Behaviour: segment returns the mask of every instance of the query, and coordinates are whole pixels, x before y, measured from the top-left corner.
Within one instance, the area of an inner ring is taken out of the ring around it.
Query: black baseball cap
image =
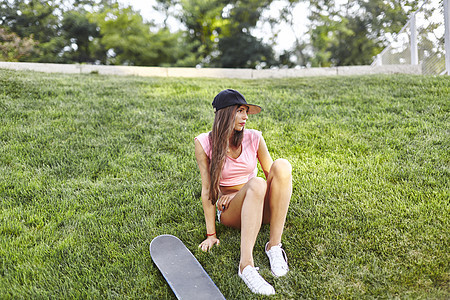
[[[214,108],[215,112],[223,108],[235,105],[244,105],[250,108],[248,114],[255,114],[259,113],[262,109],[260,106],[247,103],[243,95],[237,91],[232,89],[227,89],[222,91],[216,95],[212,104]]]

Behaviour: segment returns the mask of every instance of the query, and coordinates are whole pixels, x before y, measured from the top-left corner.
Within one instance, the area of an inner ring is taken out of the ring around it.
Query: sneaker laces
[[[275,246],[271,248],[271,251],[274,247],[275,248],[273,252],[270,252],[271,257],[274,264],[278,265],[286,265],[287,267],[287,256],[284,250],[284,249],[281,248],[281,246]],[[280,249],[277,249],[278,248]]]
[[[288,266],[287,262],[288,262],[287,256],[284,250],[284,249],[281,248],[282,244],[280,242],[280,244],[276,246],[272,246],[270,250],[266,251],[266,252],[269,257],[270,262],[272,270],[273,269],[277,269],[288,270]]]
[[[244,272],[240,273],[241,278],[242,278],[247,285],[252,291],[252,292],[262,294],[272,294],[271,290],[274,293],[273,287],[268,283],[264,280],[258,272],[259,268],[257,267],[250,267],[249,271],[245,272],[244,276]]]

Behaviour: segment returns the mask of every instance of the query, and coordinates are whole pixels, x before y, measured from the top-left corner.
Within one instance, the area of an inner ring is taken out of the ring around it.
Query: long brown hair
[[[236,106],[232,106],[221,109],[216,112],[212,130],[209,135],[211,147],[210,174],[210,198],[213,205],[215,205],[219,195],[220,190],[219,187],[219,182],[221,178],[221,175],[230,141],[230,137],[232,137],[231,144],[235,147],[239,146],[242,142],[244,129],[241,131],[234,130],[236,114],[239,106],[237,104]]]

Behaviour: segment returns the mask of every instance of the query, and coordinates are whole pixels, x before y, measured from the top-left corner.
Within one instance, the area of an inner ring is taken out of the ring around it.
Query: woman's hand
[[[219,211],[223,211],[227,209],[231,201],[234,196],[234,194],[232,195],[222,195],[218,200],[216,203],[217,207]]]
[[[220,243],[219,239],[215,236],[211,236],[206,238],[199,246],[200,249],[205,252],[211,249],[213,249],[212,248],[214,244],[219,245]]]

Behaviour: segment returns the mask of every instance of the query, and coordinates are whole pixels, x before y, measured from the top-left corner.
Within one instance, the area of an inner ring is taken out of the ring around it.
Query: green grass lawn
[[[115,77],[94,75],[63,75],[0,70],[0,298],[24,299],[33,298],[139,298],[170,299],[175,297],[148,254],[150,241],[159,234],[177,235],[193,253],[228,299],[255,298],[237,275],[239,256],[239,232],[221,225],[217,227],[221,245],[206,254],[197,249],[205,235],[204,218],[200,199],[201,185],[193,148],[195,135],[210,130],[213,118],[211,103],[214,96],[223,88],[234,88],[242,92],[250,103],[261,104],[263,112],[250,118],[248,126],[262,131],[273,158],[287,158],[293,165],[294,190],[283,239],[291,270],[285,278],[273,279],[263,248],[269,236],[269,226],[262,227],[255,249],[255,262],[264,277],[276,287],[277,295],[270,299],[400,298],[425,299],[449,299],[450,293],[450,77],[407,76],[403,75],[252,80]]]

